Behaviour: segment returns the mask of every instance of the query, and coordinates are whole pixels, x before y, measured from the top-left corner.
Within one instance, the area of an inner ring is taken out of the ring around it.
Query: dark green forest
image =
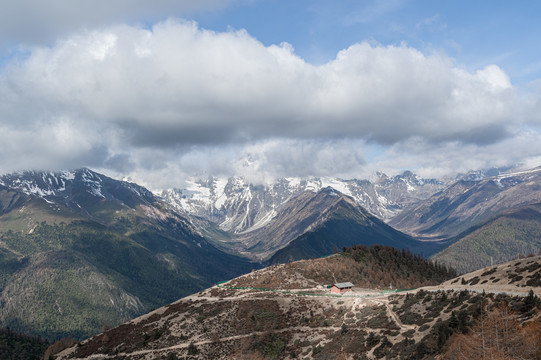
[[[45,351],[50,344],[45,340],[40,337],[36,337],[23,334],[10,330],[10,328],[0,328],[0,359],[5,360],[41,360]]]

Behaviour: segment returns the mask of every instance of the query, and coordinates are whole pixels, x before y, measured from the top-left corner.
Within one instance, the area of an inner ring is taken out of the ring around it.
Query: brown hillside
[[[406,289],[438,284],[454,276],[454,272],[423,259],[405,250],[400,250],[387,246],[368,246],[360,245],[348,248],[345,252],[324,258],[303,261],[299,261],[273,266],[244,275],[231,281],[228,285],[237,287],[246,286],[275,289],[304,289],[321,287],[335,283],[350,281],[360,288],[375,289],[388,289],[391,284],[393,288]]]
[[[541,302],[532,290],[526,297],[478,291],[471,282],[474,277],[501,276],[516,278],[517,273],[535,277],[538,259],[522,259],[516,263],[504,264],[493,273],[484,275],[468,274],[466,280],[473,289],[443,290],[436,287],[393,294],[376,290],[354,288],[353,292],[341,296],[332,294],[322,285],[343,275],[352,277],[358,269],[355,260],[370,255],[364,262],[374,265],[387,258],[388,252],[382,247],[371,254],[370,248],[354,247],[343,255],[276,266],[247,275],[180,300],[83,342],[58,354],[57,360],[72,359],[316,359],[433,359],[442,356],[451,359],[469,343],[476,345],[478,331],[496,331],[494,336],[502,336],[502,342],[508,344],[505,354],[512,359],[515,352],[525,359],[534,359],[541,351],[541,342],[535,342],[541,332]],[[488,329],[489,320],[497,318],[505,310],[507,325],[514,330],[513,341],[495,325]],[[506,284],[516,292],[527,289],[519,284],[522,279]],[[528,351],[515,347],[517,339],[528,345]],[[388,269],[400,268],[400,262],[395,259],[395,265],[389,265]],[[266,289],[276,285],[275,290],[255,289],[263,284]],[[251,288],[239,289],[232,286],[245,286]]]

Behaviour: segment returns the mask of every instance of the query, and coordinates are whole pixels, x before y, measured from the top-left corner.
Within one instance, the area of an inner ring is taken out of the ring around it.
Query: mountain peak
[[[343,194],[337,191],[337,190],[330,186],[328,186],[323,188],[318,192],[323,193],[332,196],[336,196],[340,197],[344,195]]]
[[[379,172],[378,177],[370,180],[346,180],[329,177],[296,177],[282,178],[262,186],[256,186],[238,177],[191,180],[184,189],[172,189],[163,191],[161,196],[177,210],[203,218],[217,224],[223,230],[238,233],[248,232],[266,224],[286,202],[306,191],[316,193],[325,188],[328,193],[343,194],[352,198],[359,205],[373,215],[388,221],[406,207],[425,199],[444,188],[445,184],[434,179],[422,179],[409,170],[400,175],[391,177]]]
[[[151,203],[156,199],[150,191],[136,184],[115,180],[86,168],[54,172],[42,171],[29,171],[12,173],[0,177],[0,183],[7,187],[21,192],[25,194],[39,197],[51,202],[57,202],[72,208],[78,208],[85,207],[84,203],[92,199],[102,199],[115,200],[131,207],[139,203]]]

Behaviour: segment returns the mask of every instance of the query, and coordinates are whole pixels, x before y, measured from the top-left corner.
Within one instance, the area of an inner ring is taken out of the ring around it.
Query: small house
[[[342,294],[347,292],[351,292],[354,285],[350,282],[344,282],[342,283],[334,283],[336,284],[332,285],[331,290],[332,293]]]

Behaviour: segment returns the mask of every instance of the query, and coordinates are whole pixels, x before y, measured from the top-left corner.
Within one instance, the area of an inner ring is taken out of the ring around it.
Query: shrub
[[[199,351],[193,342],[189,344],[188,349],[188,355],[196,355],[200,352]]]
[[[370,333],[366,340],[366,348],[369,349],[370,349],[379,343],[380,339],[372,332],[370,332]]]
[[[285,351],[287,342],[281,335],[277,334],[270,334],[266,333],[268,334],[263,335],[256,345],[256,349],[266,358],[271,358],[275,359],[283,357],[283,352]]]

